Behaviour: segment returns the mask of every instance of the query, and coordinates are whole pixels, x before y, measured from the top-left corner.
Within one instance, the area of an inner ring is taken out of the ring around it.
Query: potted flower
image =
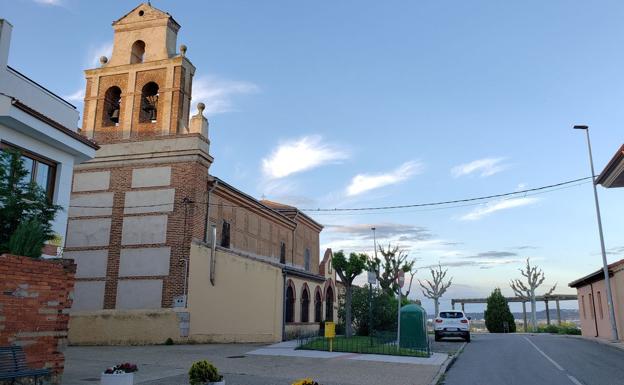
[[[303,379],[297,380],[291,385],[319,385],[318,382],[315,381],[311,378],[305,378]]]
[[[197,361],[198,362],[193,363],[189,371],[189,379],[191,385],[225,385],[225,381],[223,380],[223,376],[219,374],[217,368],[209,362],[205,360]]]
[[[101,385],[134,385],[134,372],[138,371],[137,365],[130,363],[122,363],[106,369],[101,375]]]

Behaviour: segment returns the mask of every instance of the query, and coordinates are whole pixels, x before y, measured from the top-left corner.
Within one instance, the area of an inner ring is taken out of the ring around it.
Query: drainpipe
[[[283,310],[282,319],[282,341],[285,341],[286,333],[286,327],[285,329],[286,321],[286,272],[282,266],[283,286],[283,297],[282,306]]]
[[[298,227],[298,222],[296,222],[300,212],[298,210],[293,220],[295,222],[295,226],[292,232],[293,236],[292,237],[292,246],[291,263],[293,267],[294,265],[294,258],[296,247],[295,248],[296,240],[296,235],[295,233]]]
[[[212,191],[216,188],[218,184],[218,180],[214,179],[213,180],[212,185],[207,191],[206,213],[205,218],[205,225],[204,240],[203,238],[204,243],[208,243],[208,234],[210,226],[210,219],[209,215],[210,209],[210,198]]]
[[[590,288],[592,296],[592,305],[591,303],[593,317],[595,325],[595,337],[599,337],[599,336],[596,313],[595,308],[595,294],[593,289],[593,285],[594,284],[590,283]]]

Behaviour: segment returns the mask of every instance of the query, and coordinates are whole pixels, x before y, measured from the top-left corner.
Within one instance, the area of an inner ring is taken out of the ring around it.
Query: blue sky
[[[172,14],[182,26],[177,43],[188,45],[187,55],[195,65],[194,101],[208,104],[213,157],[212,173],[253,195],[309,208],[382,206],[456,199],[536,187],[590,175],[584,137],[570,126],[579,123],[591,125],[596,165],[599,172],[624,140],[624,4],[620,1],[393,1],[154,1],[153,5]],[[558,282],[558,292],[573,292],[566,283],[601,267],[591,187],[588,183],[554,192],[477,205],[434,210],[410,210],[352,215],[311,215],[326,226],[321,245],[360,251],[373,250],[369,227],[376,225],[381,243],[400,242],[421,265],[446,264],[455,283],[446,297],[484,296],[498,285],[509,295],[508,280],[517,277],[524,258],[529,256],[546,271],[548,285]],[[109,54],[112,37],[111,22],[139,4],[132,1],[43,0],[0,0],[0,14],[14,25],[9,64],[77,104],[84,84],[82,70],[96,66],[99,55]],[[624,190],[600,190],[606,241],[611,261],[624,258]],[[429,271],[420,268],[417,278],[426,278]]]

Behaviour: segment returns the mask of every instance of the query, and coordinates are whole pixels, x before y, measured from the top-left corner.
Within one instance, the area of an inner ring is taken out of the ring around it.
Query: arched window
[[[159,86],[154,82],[149,82],[143,86],[141,94],[141,109],[140,113],[139,122],[143,123],[150,122],[154,123],[157,119],[158,115],[158,110]]]
[[[131,50],[131,57],[130,62],[131,64],[142,63],[144,59],[145,49],[145,44],[142,40],[138,40],[133,43]]]
[[[121,89],[116,86],[112,86],[106,91],[104,99],[104,105],[102,113],[102,126],[113,126],[118,125],[120,116],[121,96]]]
[[[286,322],[294,322],[294,301],[295,303],[294,291],[291,285],[288,285],[288,286],[286,290]]]
[[[306,271],[310,271],[310,252],[309,248],[307,248],[305,249],[304,258],[304,267]]]
[[[314,321],[317,322],[321,322],[322,320],[322,298],[321,294],[320,289],[317,289],[315,296],[315,317]]]
[[[310,297],[309,292],[307,286],[304,286],[303,289],[301,297],[301,322],[309,322],[309,313]]]
[[[333,290],[331,286],[329,286],[326,291],[326,299],[325,320],[328,321],[333,321],[333,296],[334,298]]]

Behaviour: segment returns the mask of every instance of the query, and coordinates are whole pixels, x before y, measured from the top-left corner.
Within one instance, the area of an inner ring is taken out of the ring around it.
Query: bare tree
[[[410,275],[409,282],[402,291],[402,296],[407,298],[410,293],[413,280],[416,273],[416,269],[414,269],[415,259],[409,260],[409,255],[406,250],[402,249],[398,246],[393,246],[389,244],[386,250],[379,244],[379,252],[382,256],[383,260],[379,258],[374,258],[370,260],[368,269],[375,272],[381,288],[388,293],[398,295],[399,287],[397,282],[399,270]]]
[[[433,300],[435,307],[435,315],[439,314],[439,300],[444,294],[451,285],[452,283],[452,276],[447,282],[443,282],[449,269],[443,269],[440,263],[437,268],[430,268],[432,280],[425,280],[425,284],[419,280],[422,292],[424,296]]]
[[[537,266],[531,266],[529,257],[528,259],[527,257],[525,269],[519,269],[524,279],[515,279],[510,281],[510,285],[516,296],[531,301],[531,323],[534,331],[537,327],[535,291],[540,286],[541,286],[545,279],[545,273]],[[554,291],[557,285],[556,284],[544,294],[546,296],[551,295]]]

